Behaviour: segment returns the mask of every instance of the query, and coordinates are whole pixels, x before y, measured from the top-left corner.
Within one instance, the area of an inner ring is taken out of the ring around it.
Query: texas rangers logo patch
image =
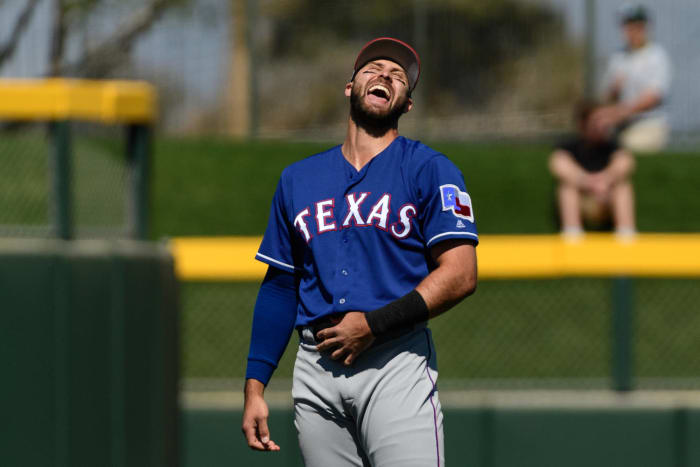
[[[468,193],[460,191],[459,187],[451,184],[441,185],[440,189],[442,204],[442,210],[445,211],[451,210],[456,217],[467,220],[473,223],[474,221],[472,205],[471,199]]]

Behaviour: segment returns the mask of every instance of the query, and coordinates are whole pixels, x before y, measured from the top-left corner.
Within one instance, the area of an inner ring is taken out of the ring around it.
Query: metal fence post
[[[591,99],[595,97],[596,90],[595,83],[597,71],[596,60],[597,60],[596,53],[597,53],[596,46],[596,0],[586,0],[585,5],[585,53],[584,76],[584,94],[586,98]]]
[[[51,222],[54,235],[62,239],[69,239],[73,238],[72,213],[71,174],[71,150],[70,121],[54,121],[49,124],[50,154],[51,177],[52,181]]]
[[[129,235],[135,239],[146,240],[148,235],[148,219],[150,171],[150,162],[151,128],[147,125],[139,124],[127,125],[127,153],[129,184],[128,203],[127,210]]]
[[[617,391],[630,391],[633,386],[633,345],[632,341],[633,331],[633,279],[624,277],[613,278],[612,323],[612,341],[611,345],[612,355],[612,388]]]
[[[686,407],[677,407],[673,413],[673,427],[674,435],[675,467],[685,467],[690,466],[688,451],[690,446],[694,443],[688,438],[689,429],[688,424],[689,409]]]
[[[427,55],[428,47],[428,16],[426,4],[426,0],[414,0],[413,8],[414,26],[414,37],[416,50]],[[413,100],[422,103],[414,108],[414,114],[418,124],[416,130],[416,134],[423,139],[428,139],[430,134],[429,121],[426,110],[427,106],[422,105],[425,101],[425,84],[416,88],[413,92]],[[427,77],[423,77],[424,82]]]
[[[246,32],[246,39],[248,43],[248,48],[250,68],[250,90],[251,94],[249,104],[250,124],[248,138],[257,139],[259,135],[260,118],[259,111],[259,70],[258,47],[256,35],[258,15],[258,2],[255,0],[247,0],[246,13],[248,16],[248,22]]]
[[[127,465],[126,453],[127,445],[126,411],[127,401],[125,382],[126,338],[126,323],[125,310],[127,306],[125,292],[128,288],[125,278],[126,270],[124,258],[115,254],[110,257],[110,277],[109,281],[110,291],[109,309],[110,319],[109,329],[110,339],[110,369],[109,373],[110,381],[110,416],[109,420],[111,435],[110,459],[113,467],[123,466]]]

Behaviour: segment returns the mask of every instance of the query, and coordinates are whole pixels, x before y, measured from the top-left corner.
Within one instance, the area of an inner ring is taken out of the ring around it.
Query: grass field
[[[153,221],[153,236],[204,235],[258,235],[264,231],[270,202],[280,173],[286,165],[331,146],[317,143],[262,142],[250,143],[211,139],[158,139],[155,146]],[[479,230],[483,233],[551,233],[557,230],[554,213],[553,182],[547,170],[548,145],[495,143],[491,144],[440,143],[432,146],[448,155],[462,170],[474,203]],[[672,231],[683,232],[700,231],[700,203],[700,153],[669,154],[639,158],[635,180],[638,205],[639,230],[644,231]]]
[[[259,235],[265,229],[270,201],[280,174],[285,165],[327,148],[332,144],[277,141],[245,142],[213,138],[155,138],[154,148],[151,237],[155,239],[183,235]],[[438,143],[431,145],[449,156],[462,170],[474,202],[479,230],[483,233],[551,233],[557,230],[554,213],[553,182],[547,170],[548,144],[488,143]],[[670,153],[638,158],[638,168],[635,178],[639,230],[643,231],[700,232],[700,153]],[[30,132],[4,132],[0,147],[0,224],[38,224],[48,221],[48,199],[50,191],[49,165],[47,161],[48,145],[43,131],[35,128]],[[115,224],[115,217],[123,216],[124,165],[120,163],[124,135],[118,131],[106,132],[82,127],[74,133],[76,192],[79,221]]]

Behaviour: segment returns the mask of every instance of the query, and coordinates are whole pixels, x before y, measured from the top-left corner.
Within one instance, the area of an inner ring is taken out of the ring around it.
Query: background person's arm
[[[584,188],[589,174],[579,165],[568,151],[561,149],[556,149],[549,158],[549,167],[551,174],[561,182],[580,188]]]

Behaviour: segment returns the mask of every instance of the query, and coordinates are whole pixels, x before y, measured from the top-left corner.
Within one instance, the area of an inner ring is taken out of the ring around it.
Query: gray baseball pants
[[[436,387],[437,369],[435,352],[430,330],[421,326],[404,335],[389,341],[374,345],[360,355],[350,368],[315,349],[316,341],[310,328],[302,328],[293,377],[293,395],[295,411],[295,423],[305,467],[444,467],[443,417]]]

